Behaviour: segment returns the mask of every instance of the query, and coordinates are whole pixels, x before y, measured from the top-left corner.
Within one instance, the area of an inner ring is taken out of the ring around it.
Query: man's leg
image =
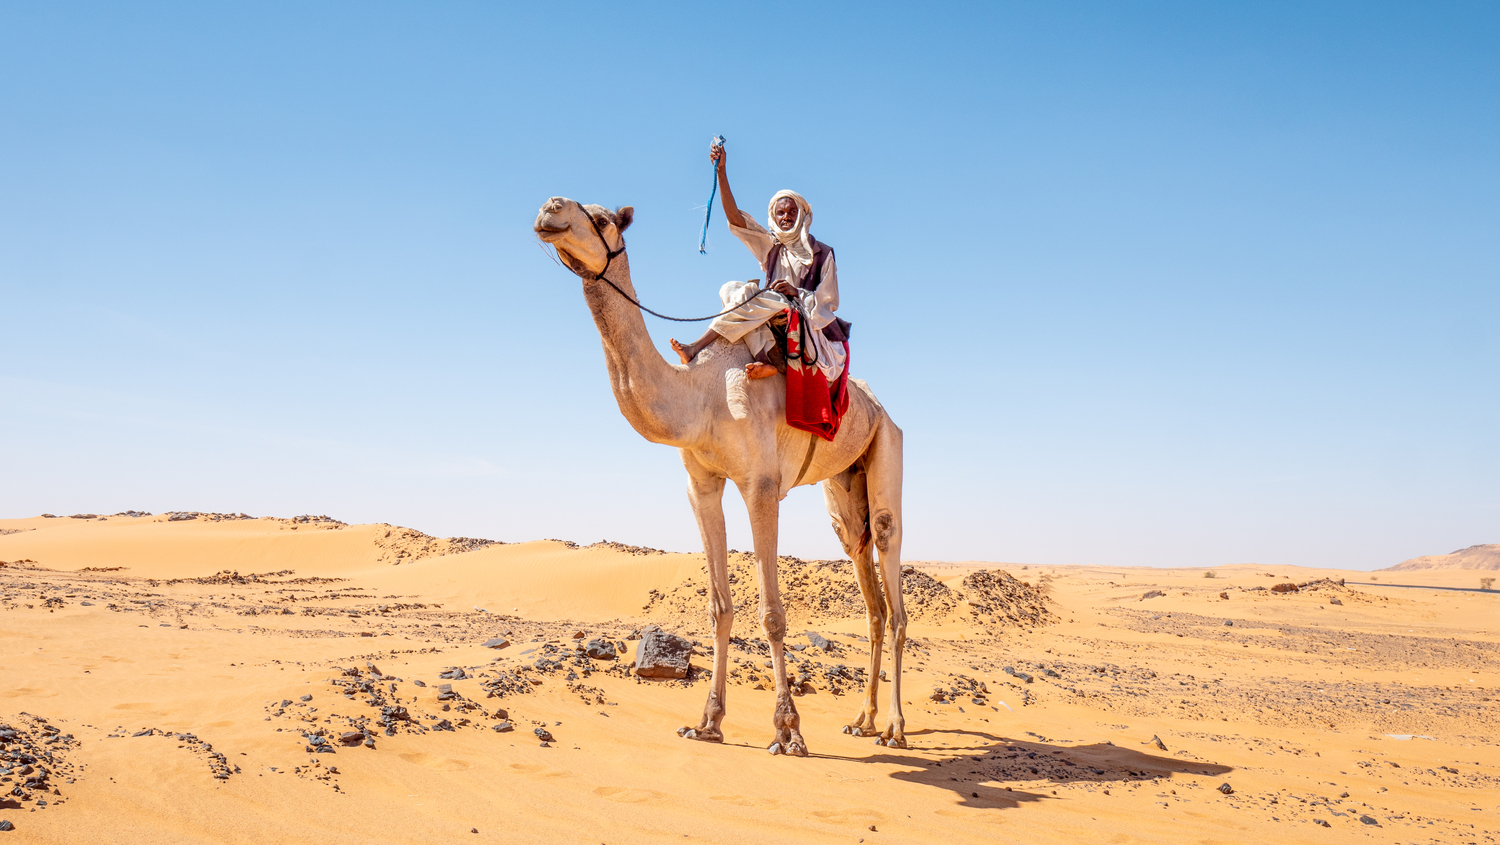
[[[721,337],[719,333],[710,328],[696,341],[689,345],[685,346],[675,339],[670,340],[671,347],[678,354],[683,364],[688,364],[705,348],[714,341]]]

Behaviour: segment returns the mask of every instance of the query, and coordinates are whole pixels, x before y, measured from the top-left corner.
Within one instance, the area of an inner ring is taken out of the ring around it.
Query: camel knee
[[[872,522],[873,539],[877,549],[883,554],[887,552],[890,546],[892,539],[898,536],[899,530],[893,514],[888,510],[883,509],[876,513]]]
[[[786,632],[786,625],[784,613],[780,610],[768,610],[762,615],[761,624],[769,640],[774,643],[783,642]]]
[[[714,595],[711,600],[710,615],[711,621],[717,630],[732,626],[734,615],[734,608],[728,596]]]

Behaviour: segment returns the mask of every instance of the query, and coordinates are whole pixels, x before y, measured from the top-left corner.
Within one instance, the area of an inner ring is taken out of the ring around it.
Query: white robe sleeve
[[[803,309],[806,313],[813,328],[820,331],[834,320],[839,304],[839,293],[837,271],[834,256],[830,255],[824,264],[822,271],[822,281],[815,290],[801,292],[800,296]]]
[[[730,222],[729,226],[730,230],[754,255],[758,264],[764,266],[767,258],[772,248],[777,242],[769,232],[748,215],[743,215],[748,225],[742,227]]]

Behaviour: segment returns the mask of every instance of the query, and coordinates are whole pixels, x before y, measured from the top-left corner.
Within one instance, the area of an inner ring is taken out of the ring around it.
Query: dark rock
[[[618,656],[615,644],[605,639],[593,639],[588,642],[585,648],[585,653],[591,658],[601,660],[615,660]]]
[[[1274,593],[1286,594],[1299,592],[1299,587],[1295,584],[1290,582],[1275,584],[1269,589]]]
[[[509,640],[504,638],[491,638],[483,643],[482,647],[494,649],[502,649],[508,647],[510,644]]]
[[[493,730],[497,732],[509,732],[514,730],[512,723],[508,721],[502,721],[493,726]]]
[[[362,731],[349,731],[341,734],[340,741],[344,744],[350,746],[358,745],[364,742],[366,738]]]
[[[1218,790],[1225,795],[1230,795],[1234,793],[1234,790],[1231,785],[1226,782],[1217,787]]]
[[[1229,597],[1227,592],[1221,592],[1218,597],[1222,600],[1228,600]]]
[[[1142,601],[1149,599],[1160,597],[1164,597],[1165,593],[1159,590],[1152,590],[1145,593],[1141,598]]]
[[[13,824],[7,820],[0,820],[0,831],[11,831],[15,829]]]
[[[426,685],[423,681],[419,680],[414,680],[413,682],[416,686],[421,687],[426,687]]]
[[[1233,620],[1225,620],[1224,622],[1224,626],[1228,627],[1232,627],[1234,625]]]
[[[1167,751],[1167,748],[1161,739],[1157,735],[1153,735],[1151,742],[1158,750]]]
[[[816,632],[809,631],[804,633],[804,635],[812,646],[816,647],[826,652],[831,652],[834,648],[834,643]]]
[[[144,729],[146,730],[138,731],[131,735],[134,737],[148,736],[153,733],[153,729]]]
[[[1368,815],[1360,815],[1359,820],[1362,824],[1375,826],[1379,826],[1379,821]]]
[[[533,733],[536,735],[538,739],[544,742],[552,742],[556,739],[544,728],[534,728]]]
[[[311,694],[301,696],[300,700],[304,702],[309,702],[314,698]]]
[[[1330,597],[1329,604],[1342,606],[1343,602],[1339,598],[1335,597]]]
[[[635,671],[638,676],[648,678],[678,679],[686,677],[689,667],[691,645],[686,639],[663,631],[658,627],[653,626],[644,630],[636,649]]]

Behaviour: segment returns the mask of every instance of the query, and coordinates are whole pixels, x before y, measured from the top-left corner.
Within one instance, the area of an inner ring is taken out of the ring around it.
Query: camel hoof
[[[841,732],[847,735],[854,733],[851,727],[846,725],[841,728]]]
[[[788,745],[786,753],[791,756],[800,757],[804,757],[808,756],[808,751],[802,743],[794,741]]]
[[[767,750],[772,756],[784,754],[783,748],[780,742],[773,742]]]
[[[899,748],[906,748],[907,744],[904,738],[899,738],[893,737],[885,741],[886,747]]]
[[[677,730],[678,737],[691,738],[697,734],[694,728],[684,726]]]

